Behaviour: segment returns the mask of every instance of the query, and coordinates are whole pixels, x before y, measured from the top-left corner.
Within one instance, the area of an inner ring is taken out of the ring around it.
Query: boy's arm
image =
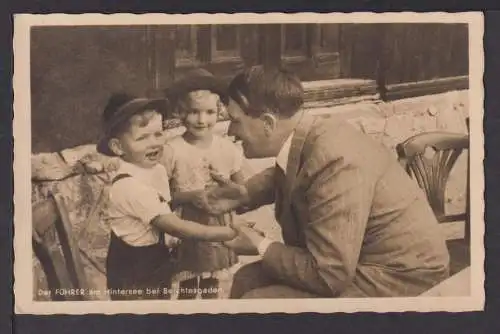
[[[218,226],[207,226],[197,223],[180,219],[179,217],[172,212],[167,203],[160,200],[157,192],[148,187],[131,177],[123,179],[118,182],[113,184],[110,190],[110,199],[117,210],[127,215],[137,218],[146,224],[150,223],[164,232],[172,236],[182,239],[196,239],[210,241],[227,241],[232,239],[236,236],[237,232],[230,227]]]
[[[166,214],[159,215],[152,219],[151,224],[155,226],[166,233],[181,239],[191,239],[220,242],[231,240],[236,237],[237,233],[235,230],[230,227],[224,226],[207,226],[194,222],[180,219],[179,217],[172,213]]]

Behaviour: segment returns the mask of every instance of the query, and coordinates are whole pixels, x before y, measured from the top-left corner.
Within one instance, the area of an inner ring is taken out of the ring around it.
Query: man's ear
[[[124,153],[122,148],[121,143],[117,138],[111,138],[108,143],[108,145],[110,149],[115,155],[120,156]]]
[[[275,130],[277,126],[277,121],[278,121],[275,115],[271,113],[266,112],[261,115],[261,118],[264,123],[264,131],[266,136],[271,136]]]

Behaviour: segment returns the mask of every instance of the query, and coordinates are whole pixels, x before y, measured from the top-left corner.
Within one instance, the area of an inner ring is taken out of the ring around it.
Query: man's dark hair
[[[300,79],[292,72],[283,68],[267,68],[261,65],[257,65],[250,68],[237,75],[231,82],[228,89],[228,96],[237,103],[247,115],[254,117],[259,117],[262,113],[268,112],[285,117],[291,117],[301,108],[304,102],[304,91]]]

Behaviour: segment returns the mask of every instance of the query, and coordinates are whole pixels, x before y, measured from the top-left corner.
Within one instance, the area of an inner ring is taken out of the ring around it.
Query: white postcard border
[[[325,313],[340,312],[392,312],[415,311],[423,312],[440,311],[456,312],[482,310],[484,306],[484,248],[483,244],[484,230],[484,185],[483,162],[484,155],[483,116],[483,78],[484,64],[483,41],[484,26],[482,13],[402,13],[341,13],[319,14],[311,13],[289,14],[278,13],[260,14],[194,14],[180,15],[158,14],[78,14],[74,15],[62,14],[21,14],[14,17],[14,121],[13,125],[14,143],[14,272],[15,313],[20,314],[80,314],[95,313],[104,314],[127,313],[143,314],[152,313],[187,314],[200,313],[268,313],[273,312],[288,313],[311,312]],[[471,240],[471,297],[438,297],[339,299],[260,300],[132,301],[101,301],[49,302],[33,301],[33,283],[31,229],[31,163],[30,66],[30,27],[44,25],[109,25],[156,24],[291,23],[408,23],[419,22],[432,23],[469,23],[469,72],[470,148]]]

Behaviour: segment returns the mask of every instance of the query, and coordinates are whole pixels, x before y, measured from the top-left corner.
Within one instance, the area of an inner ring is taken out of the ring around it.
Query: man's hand
[[[257,248],[265,237],[264,233],[254,228],[247,225],[239,224],[240,225],[235,225],[234,227],[238,232],[238,236],[246,238],[250,242],[253,247]]]
[[[237,216],[235,220],[231,226],[237,231],[238,235],[232,240],[224,242],[225,245],[233,250],[240,255],[258,255],[258,251],[257,247],[253,243],[251,239],[250,239],[244,234],[240,232],[240,228],[245,228],[252,229],[262,237],[266,237],[264,233],[254,228],[255,224],[254,222],[250,222],[240,219]]]
[[[207,189],[197,198],[196,205],[211,214],[218,215],[231,211],[245,203],[248,194],[245,186],[236,183],[215,173],[212,173],[212,178],[216,181],[218,185]]]
[[[214,187],[213,188],[211,193],[215,199],[215,197],[219,198],[240,200],[247,196],[247,191],[244,185],[233,182],[231,179],[227,178],[212,170],[211,175],[212,179],[216,182],[218,186]]]
[[[259,255],[258,249],[254,244],[251,239],[249,239],[246,235],[242,233],[238,233],[237,237],[229,241],[223,242],[227,247],[231,249],[239,255],[245,255],[250,256],[255,255]],[[239,226],[235,225],[235,229],[239,229]],[[247,227],[250,228],[252,227]]]

